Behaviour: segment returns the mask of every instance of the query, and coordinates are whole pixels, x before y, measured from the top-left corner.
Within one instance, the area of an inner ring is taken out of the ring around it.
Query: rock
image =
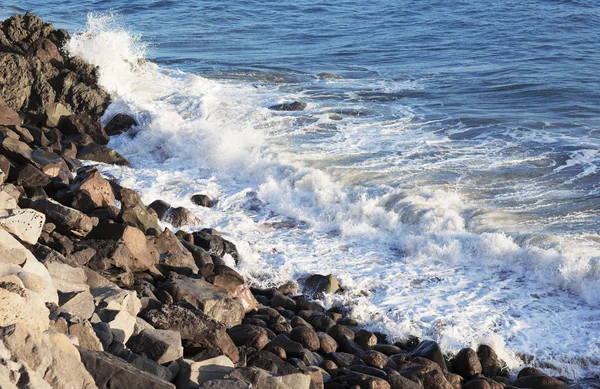
[[[130,189],[123,188],[118,191],[121,203],[121,210],[118,217],[125,223],[132,225],[146,232],[150,229],[155,229],[157,233],[162,230],[159,224],[157,215],[153,212],[151,208],[145,206],[140,197],[136,192]]]
[[[248,355],[247,366],[260,368],[273,373],[278,374],[282,374],[284,375],[297,373],[300,371],[295,367],[287,362],[282,360],[278,357],[272,353],[264,351],[254,351]]]
[[[234,365],[230,359],[225,356],[221,356],[208,359],[198,362],[193,362],[186,366],[183,369],[178,376],[177,383],[177,388],[197,388],[196,385],[213,380],[222,379],[234,369]]]
[[[24,242],[31,244],[35,244],[39,238],[45,221],[45,215],[32,209],[16,209],[8,210],[0,209],[0,226]]]
[[[136,324],[136,320],[134,316],[125,311],[119,311],[104,309],[100,309],[98,313],[101,320],[109,325],[114,338],[122,343],[126,343],[132,335]]]
[[[170,204],[169,204],[162,200],[156,200],[149,204],[148,208],[149,208],[153,209],[160,220],[162,220],[167,211],[171,208]]]
[[[311,319],[311,323],[314,329],[318,331],[325,332],[329,331],[336,323],[329,316],[322,314],[321,315],[315,316]]]
[[[94,300],[91,294],[87,291],[81,291],[83,292],[62,295],[59,301],[60,305],[57,312],[67,312],[83,319],[90,319],[95,310]]]
[[[197,274],[199,270],[191,253],[180,243],[179,239],[175,236],[171,230],[165,228],[165,229],[160,236],[156,238],[155,246],[160,256],[159,263],[166,266],[174,271],[184,274]]]
[[[459,375],[468,380],[474,376],[482,372],[482,367],[477,355],[475,351],[470,348],[464,348],[458,352],[452,361],[452,366],[455,373]]]
[[[2,184],[8,179],[11,167],[11,163],[10,162],[4,155],[0,155],[0,184]],[[5,194],[9,196],[9,197],[13,197],[7,194],[9,193]],[[2,206],[2,203],[0,203],[0,206]],[[2,200],[3,202],[7,200]],[[6,193],[4,192],[0,192],[1,193]],[[7,207],[2,207],[5,208]]]
[[[491,389],[490,385],[486,380],[482,379],[476,379],[468,382],[464,385],[464,389]]]
[[[355,339],[356,343],[364,349],[369,349],[373,347],[377,344],[377,337],[372,333],[368,331],[364,330],[359,330],[355,335]]]
[[[175,301],[186,301],[213,319],[224,323],[229,326],[233,326],[241,323],[244,315],[244,309],[241,303],[229,297],[225,289],[217,287],[201,279],[183,278],[179,279],[171,279],[162,284],[161,288],[169,293],[173,297]]]
[[[389,360],[387,356],[382,353],[373,350],[369,350],[362,354],[361,359],[369,366],[374,367],[379,369],[383,369],[385,367],[389,364]]]
[[[79,236],[85,236],[93,229],[93,223],[91,218],[79,211],[69,207],[67,207],[49,198],[42,198],[31,201],[30,205],[28,206],[46,215],[47,220],[55,224],[58,230],[70,232]]]
[[[276,292],[270,302],[271,307],[275,308],[280,307],[294,311],[296,310],[296,303],[294,300],[287,296],[285,296],[278,292]]]
[[[526,376],[535,375],[544,375],[543,371],[542,371],[539,369],[532,367],[526,367],[522,369],[519,371],[517,378],[521,378]]]
[[[99,389],[123,388],[138,389],[173,389],[175,386],[153,375],[134,367],[122,359],[104,352],[80,349],[81,361],[94,379]]]
[[[99,118],[94,118],[87,114],[76,114],[65,117],[62,117],[58,126],[63,133],[67,135],[75,135],[77,134],[88,135],[92,138],[94,142],[101,145],[105,145],[109,142],[109,138],[102,126]]]
[[[164,364],[178,359],[183,357],[183,349],[181,341],[181,336],[178,331],[165,330],[147,329],[142,331],[138,334],[133,336],[128,340],[127,345],[133,352],[151,360],[155,361],[160,364]]]
[[[412,356],[418,356],[426,358],[431,360],[437,363],[441,367],[443,371],[447,371],[446,363],[441,350],[440,346],[435,342],[426,340],[421,342],[411,353]]]
[[[119,135],[129,130],[132,126],[136,126],[137,122],[131,116],[124,114],[117,114],[111,119],[105,127],[106,134],[110,136],[114,136]]]
[[[194,245],[201,247],[210,254],[221,258],[228,253],[235,260],[236,264],[239,260],[239,254],[235,245],[231,242],[224,239],[217,231],[210,229],[205,229],[193,233]]]
[[[566,389],[569,387],[568,384],[563,381],[557,379],[546,375],[527,375],[519,378],[515,381],[514,386],[518,388],[545,389]]]
[[[12,210],[18,208],[17,201],[11,196],[7,193],[2,191],[0,191],[0,209],[5,210]],[[0,174],[1,176],[1,171]]]
[[[85,291],[89,291],[89,287],[86,282],[87,280],[87,276],[83,268],[77,268],[53,259],[45,259],[43,265],[47,268],[56,289],[62,294],[69,293],[77,293]]]
[[[291,340],[300,343],[302,346],[311,351],[317,351],[320,347],[320,341],[318,337],[316,332],[311,328],[303,326],[294,328],[290,333],[289,336]]]
[[[113,335],[108,324],[100,321],[92,325],[92,326],[97,337],[100,341],[102,345],[104,350],[108,350],[114,339]]]
[[[444,375],[447,381],[451,384],[454,389],[461,389],[464,380],[463,379],[460,375],[452,373],[446,372],[445,371]],[[502,388],[497,388],[500,389],[504,389]]]
[[[356,364],[363,364],[360,358],[352,354],[348,354],[343,352],[335,352],[327,354],[327,359],[332,360],[337,366],[341,367],[345,367],[350,366]]]
[[[360,373],[353,371],[349,371],[346,376],[348,385],[358,385],[362,389],[390,389],[390,384],[386,380],[368,375]]]
[[[225,379],[216,379],[205,382],[199,386],[197,386],[197,389],[249,389],[250,387],[245,382],[237,380]]]
[[[501,371],[505,365],[498,357],[495,351],[490,346],[484,345],[480,345],[477,351],[477,355],[482,367],[482,373],[486,376],[491,377],[499,375]]]
[[[86,146],[77,153],[77,158],[83,160],[87,160],[99,162],[116,165],[131,167],[130,163],[120,154],[116,151],[105,146],[93,143]]]
[[[26,164],[21,166],[16,169],[16,183],[21,186],[27,189],[44,187],[50,184],[50,178],[47,176],[39,169],[30,164]]]
[[[241,324],[230,328],[227,332],[237,347],[243,346],[250,347],[260,350],[269,342],[269,339],[267,333],[264,328],[258,326],[246,324]]]
[[[287,356],[292,357],[298,357],[303,349],[302,344],[293,341],[289,339],[287,335],[280,334],[267,343],[264,347],[265,350],[276,348],[280,348],[284,350]]]
[[[337,343],[332,337],[327,334],[322,332],[318,332],[317,335],[319,339],[320,343],[320,350],[324,353],[331,353],[336,351],[338,347]]]
[[[90,322],[86,320],[80,323],[72,324],[68,327],[69,335],[77,337],[79,347],[91,350],[100,351],[104,351],[103,345],[97,336]]]
[[[3,99],[0,96],[0,125],[5,126],[18,126],[21,124],[21,120],[17,112],[7,106]]]
[[[183,207],[176,207],[168,209],[164,216],[164,221],[178,228],[184,226],[195,226],[200,224],[201,220],[197,217],[189,210]]]
[[[29,65],[26,59],[21,55],[10,53],[0,53],[0,69],[3,69],[0,73],[0,96],[11,109],[18,111],[24,107],[31,94],[31,90],[34,82],[34,77],[29,69]]]
[[[310,276],[306,279],[304,283],[306,289],[312,293],[317,294],[333,294],[340,290],[340,285],[336,278],[331,274],[327,276],[315,274]]]
[[[208,196],[203,194],[197,194],[192,196],[191,201],[196,205],[206,207],[212,207],[215,205],[215,201]]]
[[[307,104],[302,102],[296,101],[289,103],[285,103],[274,105],[269,107],[269,109],[277,111],[300,111],[304,110],[307,106]]]
[[[332,338],[336,340],[336,342],[341,343],[345,338],[349,339],[354,340],[355,334],[352,330],[345,326],[340,324],[337,324],[331,328],[328,332],[328,335],[332,337]]]
[[[214,269],[214,275],[211,280],[213,285],[224,288],[226,289],[230,296],[241,303],[244,309],[244,313],[247,313],[256,308],[257,303],[252,293],[246,284],[243,277],[234,270],[226,266],[219,266]]]
[[[91,167],[87,167],[79,171],[69,189],[74,197],[71,206],[86,213],[98,208],[116,207],[115,197],[110,184],[107,180],[103,178],[99,171],[95,168]]]
[[[134,271],[156,271],[155,266],[158,262],[159,258],[158,254],[151,243],[147,239],[143,232],[135,227],[127,225],[106,223],[101,223],[88,234],[88,238],[92,239],[117,242],[117,244],[121,244],[127,251],[128,255],[123,254],[123,256],[117,259],[123,260],[112,264],[116,267],[123,267],[128,270]]]
[[[92,389],[96,388],[93,380],[79,360],[79,354],[68,338],[63,334],[50,331],[43,333],[21,324],[1,328],[0,338],[11,354],[11,359],[23,361],[30,368],[41,376],[52,388],[67,389],[73,388]]]
[[[126,311],[135,317],[141,311],[141,302],[134,291],[121,289],[114,285],[107,285],[109,286],[95,287],[91,287],[91,293],[98,308],[111,310]]]
[[[387,380],[390,385],[391,389],[423,389],[423,385],[413,381],[401,375],[394,374],[392,375],[388,375]]]
[[[43,300],[38,296],[28,291],[15,283],[4,281],[0,283],[0,326],[8,326],[17,323],[22,324],[36,331],[44,331],[48,329],[49,323],[48,317],[49,312],[45,305]]]
[[[225,325],[211,320],[202,312],[195,310],[191,310],[178,306],[163,306],[159,309],[151,309],[141,314],[142,318],[155,328],[169,330],[178,331],[181,335],[183,341],[186,354],[193,354],[205,349],[214,349],[219,350],[225,355],[229,357],[234,363],[238,363],[239,359],[239,354],[235,345],[227,333]]]
[[[16,139],[11,137],[6,137],[0,140],[0,150],[5,157],[19,164],[28,164],[30,163],[35,165],[36,163],[32,158],[33,151],[27,144]]]
[[[61,119],[68,117],[72,114],[68,108],[62,103],[55,102],[50,104],[46,106],[45,113],[46,117],[46,121],[45,123],[47,127],[58,127],[59,123],[60,123]]]

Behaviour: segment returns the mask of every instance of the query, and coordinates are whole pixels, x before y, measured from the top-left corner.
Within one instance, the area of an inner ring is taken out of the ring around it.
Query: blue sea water
[[[600,365],[600,5],[592,0],[370,1],[140,1],[6,1],[0,4],[0,17],[29,10],[77,35],[67,49],[100,66],[102,83],[116,100],[105,118],[120,111],[132,112],[140,122],[136,138],[123,136],[110,142],[133,162],[134,170],[105,167],[105,172],[142,191],[145,201],[161,198],[192,208],[207,225],[227,231],[244,253],[240,270],[256,284],[301,277],[312,272],[334,272],[351,291],[324,302],[352,304],[357,318],[398,338],[408,333],[435,339],[450,351],[484,342],[495,345],[512,368],[531,360],[551,372],[577,378],[598,375]],[[221,199],[215,210],[193,208],[188,196],[199,191],[210,193]],[[269,105],[295,99],[309,103],[306,111],[287,113],[270,112]]]

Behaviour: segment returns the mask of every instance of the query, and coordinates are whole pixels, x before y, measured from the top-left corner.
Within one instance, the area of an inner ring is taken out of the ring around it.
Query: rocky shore
[[[123,156],[106,146],[111,136],[122,134],[137,123],[124,113],[113,117],[103,126],[100,119],[110,103],[110,96],[97,85],[97,69],[78,58],[70,57],[60,49],[70,36],[30,14],[12,16],[0,25],[0,388],[223,388],[333,389],[338,388],[445,389],[500,389],[507,387],[542,389],[565,389],[567,383],[528,366],[513,377],[491,347],[467,348],[450,357],[433,341],[414,339],[393,343],[384,334],[365,331],[340,307],[326,310],[312,298],[341,290],[333,275],[312,275],[299,286],[294,280],[271,290],[253,288],[233,269],[225,265],[224,257],[240,260],[235,245],[216,230],[204,229],[191,233],[160,228],[163,220],[176,227],[196,224],[195,216],[185,208],[174,208],[159,199],[146,206],[137,193],[102,176],[91,162],[130,166]],[[193,199],[196,204],[211,207],[214,200],[198,193]]]

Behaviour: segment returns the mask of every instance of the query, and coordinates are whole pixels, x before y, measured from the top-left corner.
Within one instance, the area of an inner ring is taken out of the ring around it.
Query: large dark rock
[[[335,293],[340,289],[340,285],[336,278],[331,274],[327,276],[323,275],[316,274],[309,276],[304,282],[306,290],[312,293],[319,294],[331,294]]]
[[[269,342],[269,338],[267,332],[264,328],[255,325],[241,324],[233,327],[228,330],[229,335],[237,347],[243,346],[250,347],[260,350]]]
[[[289,336],[292,341],[299,343],[305,348],[311,351],[317,351],[320,347],[320,341],[318,337],[316,332],[311,328],[303,326],[300,326],[295,328],[290,332]]]
[[[174,385],[142,370],[136,368],[131,364],[120,358],[104,352],[88,350],[83,348],[79,348],[81,360],[88,371],[92,376],[99,389],[127,388],[130,389],[175,389]]]
[[[273,348],[280,348],[284,350],[287,356],[292,357],[298,357],[303,350],[303,346],[299,343],[293,341],[289,339],[286,335],[282,334],[278,335],[263,347],[266,350]]]
[[[155,246],[160,256],[159,262],[162,266],[179,273],[187,275],[191,274],[198,273],[198,268],[192,255],[181,243],[171,230],[167,228],[155,239]]]
[[[542,389],[566,389],[569,387],[568,384],[563,381],[557,379],[546,375],[529,375],[519,378],[518,378],[513,385],[519,388]]]
[[[109,142],[109,138],[102,126],[99,118],[93,118],[92,116],[85,114],[76,114],[61,118],[58,127],[65,135],[75,135],[77,134],[88,135],[97,143],[101,145],[105,145]]]
[[[269,372],[277,374],[282,374],[284,375],[297,373],[301,372],[297,368],[270,352],[264,351],[256,351],[249,354],[247,358],[247,366],[260,368]]]
[[[480,345],[477,351],[477,355],[482,367],[482,373],[486,376],[491,377],[499,375],[505,365],[499,358],[493,348],[489,346],[485,345]]]
[[[162,284],[161,288],[170,294],[173,298],[175,302],[184,301],[192,305],[213,319],[224,323],[230,326],[241,324],[244,313],[244,309],[241,303],[231,298],[225,289],[217,287],[209,283],[202,279],[184,278],[172,278]]]
[[[412,356],[418,356],[426,358],[431,360],[437,363],[441,367],[443,371],[447,371],[445,360],[441,349],[439,345],[435,342],[426,340],[421,342],[411,353]]]
[[[349,371],[346,377],[348,385],[356,385],[361,388],[378,389],[390,389],[390,384],[384,379],[360,373],[353,371]]]
[[[110,136],[120,135],[128,130],[133,126],[137,125],[137,122],[131,116],[124,114],[117,114],[111,119],[105,127],[106,134]]]
[[[157,234],[161,230],[157,216],[152,209],[145,206],[140,197],[135,191],[125,188],[120,188],[118,191],[118,197],[121,202],[121,210],[118,216],[120,220],[127,224],[134,226],[147,233],[149,229],[154,229]]]
[[[45,187],[51,183],[50,178],[47,176],[39,169],[30,164],[26,164],[19,167],[15,170],[16,183],[26,189],[37,188]]]
[[[249,312],[256,307],[256,301],[252,293],[246,284],[243,277],[236,271],[226,266],[222,265],[216,267],[212,275],[207,278],[213,285],[224,288],[226,289],[229,295],[241,303],[244,308],[245,313]]]
[[[71,185],[69,190],[73,195],[72,207],[87,213],[97,208],[116,207],[115,197],[110,183],[102,176],[98,170],[92,167],[87,167],[80,170]]]
[[[31,201],[27,206],[45,214],[48,221],[54,223],[59,230],[72,233],[79,236],[85,236],[93,229],[93,222],[88,216],[79,211],[61,204],[49,198],[42,198]]]
[[[269,109],[277,111],[300,111],[304,110],[307,106],[307,104],[303,102],[295,101],[294,102],[288,103],[277,104],[269,107]]]
[[[166,330],[146,329],[137,334],[133,335],[127,342],[128,348],[135,353],[154,361],[160,364],[164,364],[178,359],[183,357],[183,350],[180,333],[176,331]]]
[[[197,194],[192,196],[191,201],[196,205],[202,206],[205,207],[213,207],[215,203],[215,201],[208,196],[203,194]]]
[[[120,154],[116,151],[112,149],[105,146],[93,143],[86,146],[81,150],[77,154],[77,158],[84,160],[88,160],[110,164],[125,166],[131,167],[130,163]]]
[[[233,363],[238,363],[239,359],[239,355],[238,350],[226,331],[226,326],[211,319],[203,313],[197,310],[192,310],[176,305],[171,306],[163,306],[158,309],[151,309],[141,313],[140,316],[156,329],[160,329],[178,331],[181,335],[183,341],[184,351],[186,355],[193,355],[205,350],[217,350],[231,359]]]
[[[423,385],[404,377],[404,376],[396,374],[392,374],[387,377],[387,380],[390,385],[391,389],[423,389]]]
[[[454,373],[458,374],[467,380],[478,374],[482,373],[482,367],[480,362],[476,353],[473,349],[469,348],[464,348],[458,352],[452,361],[452,366]]]
[[[154,201],[147,206],[152,209],[156,212],[157,217],[161,220],[162,220],[164,216],[171,206],[166,202],[162,200],[156,200]]]
[[[222,258],[226,254],[230,254],[237,263],[239,260],[239,254],[235,245],[231,242],[223,238],[217,231],[210,229],[205,229],[193,233],[194,245],[198,246],[202,248],[212,255]]]
[[[189,210],[183,207],[175,207],[167,210],[167,211],[161,219],[177,228],[185,226],[195,226],[200,224],[202,221]]]

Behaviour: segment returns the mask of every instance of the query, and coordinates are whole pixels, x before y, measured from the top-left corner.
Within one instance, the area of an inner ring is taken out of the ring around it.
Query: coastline
[[[50,329],[79,339],[79,352],[88,374],[74,360],[69,368],[78,369],[82,387],[102,387],[98,380],[107,371],[130,371],[129,379],[152,380],[141,370],[166,380],[154,382],[151,387],[173,387],[165,381],[175,381],[179,387],[286,387],[437,388],[496,388],[510,384],[533,388],[565,388],[567,384],[528,367],[522,370],[515,383],[491,348],[463,349],[451,361],[433,341],[388,344],[385,335],[366,331],[337,307],[328,311],[299,293],[297,284],[289,283],[277,289],[262,290],[250,288],[236,271],[224,264],[239,257],[236,247],[215,230],[202,230],[190,233],[160,229],[159,219],[178,227],[196,223],[192,212],[157,202],[145,206],[136,193],[102,177],[93,167],[81,165],[78,159],[128,166],[124,157],[105,146],[110,137],[124,132],[136,124],[133,118],[121,114],[103,127],[99,120],[109,104],[109,95],[98,87],[94,68],[78,60],[67,57],[57,49],[69,34],[62,30],[55,31],[28,13],[26,37],[17,42],[7,37],[13,49],[10,59],[17,83],[2,90],[6,105],[2,107],[4,181],[14,185],[2,187],[6,212],[2,219],[4,228],[18,239],[5,236],[14,249],[35,254],[24,261],[10,258],[24,270],[7,267],[3,287],[10,301],[13,295],[29,301],[18,309],[38,304],[41,297],[48,307],[49,323],[39,328],[41,334]],[[25,336],[22,324],[33,320],[10,311],[1,326],[17,326],[3,340],[14,361],[20,350],[12,349],[9,336]],[[312,282],[311,294],[335,291],[335,282],[329,278]],[[32,287],[31,273],[44,280]],[[56,371],[66,366],[55,356]],[[198,198],[200,204],[210,205],[210,199]],[[43,217],[47,223],[36,224]],[[73,346],[66,347],[73,356]],[[22,94],[29,87],[30,95]]]

